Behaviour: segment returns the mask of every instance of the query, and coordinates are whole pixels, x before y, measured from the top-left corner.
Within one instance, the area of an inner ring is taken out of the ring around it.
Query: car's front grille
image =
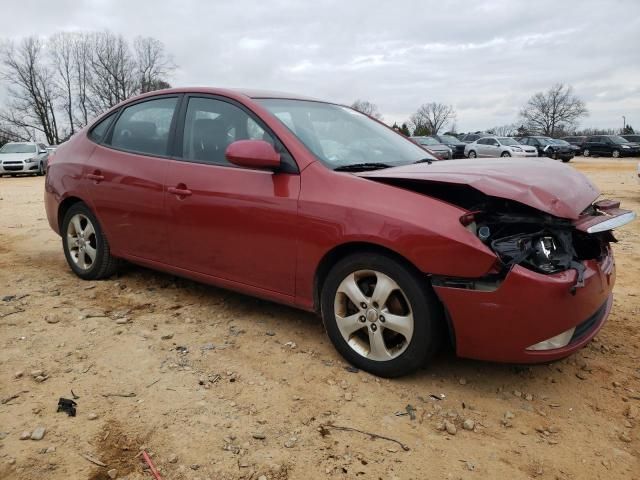
[[[5,171],[22,171],[24,166],[23,162],[11,161],[6,161],[2,163],[2,166]]]
[[[576,326],[574,333],[571,339],[570,343],[575,343],[579,341],[583,338],[590,333],[594,326],[599,322],[606,311],[607,305],[608,302],[605,302],[596,312],[580,324]]]

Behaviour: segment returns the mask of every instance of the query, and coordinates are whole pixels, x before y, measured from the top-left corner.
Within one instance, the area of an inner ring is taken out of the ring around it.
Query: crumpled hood
[[[0,154],[0,162],[9,161],[17,161],[26,160],[37,156],[37,153],[31,152],[33,153],[12,153]]]
[[[497,158],[493,159],[472,159],[435,162],[431,164],[422,163],[371,171],[355,173],[357,176],[374,179],[395,179],[468,185],[487,195],[516,201],[555,216],[575,220],[601,194],[596,186],[584,175],[573,168],[550,159],[542,158],[526,159]]]

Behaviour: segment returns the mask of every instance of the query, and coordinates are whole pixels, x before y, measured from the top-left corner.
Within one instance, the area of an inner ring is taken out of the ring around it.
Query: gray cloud
[[[349,104],[358,97],[377,103],[386,121],[404,121],[420,104],[431,100],[454,104],[458,112],[458,129],[473,130],[516,121],[519,108],[530,95],[560,81],[569,83],[586,102],[591,114],[583,126],[620,127],[625,114],[629,124],[640,126],[640,57],[636,51],[640,41],[640,3],[636,0],[599,1],[524,1],[494,0],[481,2],[447,1],[408,1],[396,3],[367,0],[299,2],[284,0],[265,2],[238,0],[233,2],[213,1],[53,0],[14,2],[7,8],[2,35],[11,39],[31,34],[46,35],[62,30],[94,30],[109,29],[126,36],[151,35],[163,41],[179,67],[171,81],[174,85],[201,85],[260,88],[291,91]]]

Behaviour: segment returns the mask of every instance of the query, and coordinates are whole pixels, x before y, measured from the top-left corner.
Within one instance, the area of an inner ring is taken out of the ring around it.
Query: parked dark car
[[[453,158],[465,158],[464,152],[466,144],[457,138],[453,136],[449,135],[439,135],[430,135],[439,142],[451,148],[453,154]]]
[[[622,137],[617,135],[597,135],[595,136],[590,136],[584,144],[583,151],[583,156],[611,156],[615,158],[623,157],[636,156],[640,155],[640,144],[633,143]]]
[[[619,135],[623,138],[633,143],[639,143],[640,145],[640,135],[638,134],[628,134],[624,135]]]
[[[481,138],[490,135],[486,133],[474,133],[472,134],[470,133],[465,135],[460,138],[461,141],[465,143],[470,143],[475,141]]]
[[[565,357],[590,342],[604,324],[612,306],[615,277],[611,230],[631,221],[636,215],[613,200],[598,200],[601,192],[581,173],[546,159],[496,159],[426,162],[432,158],[425,150],[382,124],[347,107],[288,94],[204,88],[184,88],[152,92],[118,104],[75,135],[52,154],[45,184],[45,205],[49,225],[61,238],[61,247],[70,269],[83,280],[106,279],[117,271],[120,259],[318,313],[335,348],[354,366],[385,377],[403,375],[422,367],[448,337],[460,356],[507,362],[546,362]]]
[[[560,139],[563,140],[579,148],[578,153],[578,154],[582,155],[583,151],[583,146],[586,141],[588,137],[586,136],[567,136],[569,137],[564,137]]]
[[[570,148],[573,152],[575,156],[580,155],[582,150],[580,146],[574,145],[567,141],[563,139],[553,139],[553,142],[557,145],[566,146]]]
[[[574,156],[574,151],[570,145],[559,145],[552,138],[544,136],[527,136],[519,139],[519,142],[525,145],[529,145],[537,148],[538,152],[538,156],[542,157],[544,156],[565,162],[569,162]]]
[[[413,136],[408,138],[425,149],[429,152],[441,160],[445,160],[452,159],[453,157],[452,149],[446,145],[441,143],[433,137],[427,136]]]

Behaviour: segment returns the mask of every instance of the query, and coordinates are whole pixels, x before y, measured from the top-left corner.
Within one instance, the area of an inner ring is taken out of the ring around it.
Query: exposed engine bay
[[[495,253],[500,261],[500,270],[481,280],[442,278],[433,279],[436,284],[444,284],[460,288],[487,289],[495,288],[513,265],[519,265],[543,274],[551,274],[572,269],[577,272],[576,282],[572,288],[572,293],[584,285],[585,260],[601,260],[608,254],[609,243],[617,241],[610,230],[594,233],[588,233],[577,229],[573,220],[560,218],[515,201],[487,195],[468,185],[394,179],[383,179],[382,181],[439,199],[463,208],[469,211],[459,221]],[[591,218],[603,214],[594,203],[583,212],[583,216]]]
[[[511,202],[494,200],[476,207],[473,213],[462,218],[463,222],[473,219],[465,226],[474,233],[498,255],[503,271],[509,270],[512,266],[517,264],[543,274],[550,274],[572,269],[577,272],[576,282],[572,290],[583,286],[584,260],[601,260],[607,253],[609,243],[617,241],[610,231],[589,234],[577,230],[571,221],[557,218]]]

